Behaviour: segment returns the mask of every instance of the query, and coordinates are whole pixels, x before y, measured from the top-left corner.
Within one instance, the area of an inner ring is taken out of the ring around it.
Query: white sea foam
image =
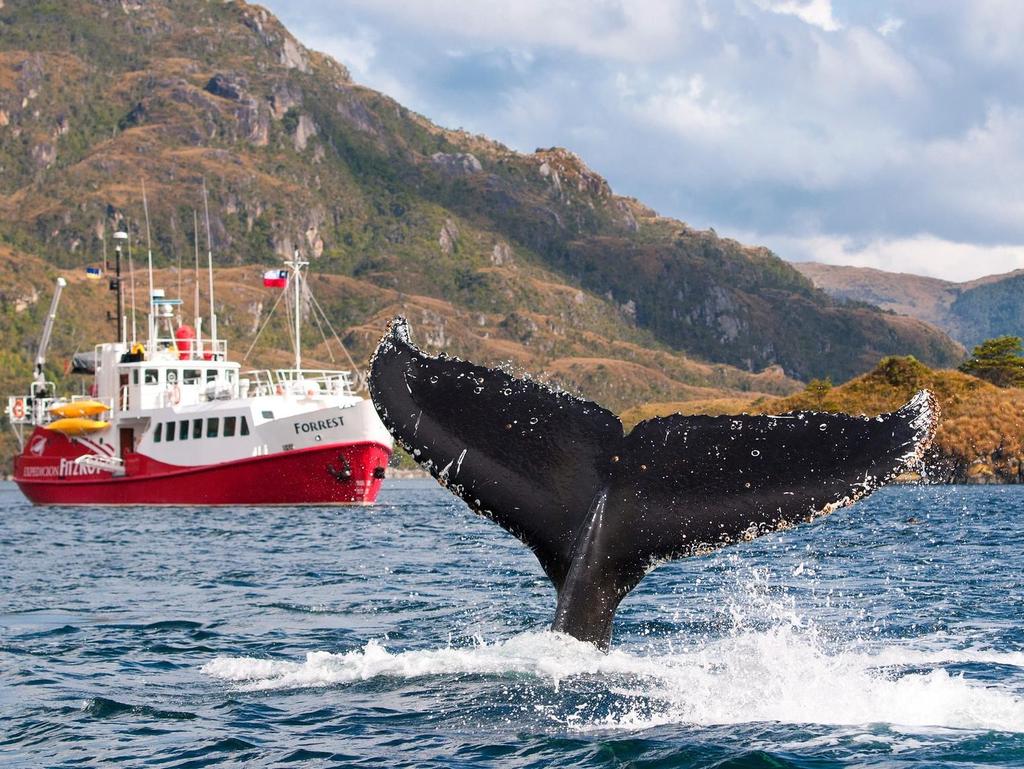
[[[828,653],[807,628],[782,624],[770,630],[740,630],[724,638],[659,653],[637,653],[636,649],[618,648],[605,655],[589,645],[552,633],[524,633],[504,641],[463,648],[391,652],[376,640],[348,653],[310,652],[303,663],[220,656],[203,667],[203,672],[248,691],[330,686],[379,677],[402,679],[470,673],[499,676],[525,674],[556,687],[570,680],[583,680],[625,699],[638,698],[657,707],[628,708],[597,720],[563,718],[565,725],[573,729],[642,728],[664,723],[726,724],[769,721],[847,725],[871,723],[1024,732],[1024,701],[1017,692],[951,674],[945,666],[966,662],[1024,667],[1024,653],[892,645],[869,652],[852,650]]]

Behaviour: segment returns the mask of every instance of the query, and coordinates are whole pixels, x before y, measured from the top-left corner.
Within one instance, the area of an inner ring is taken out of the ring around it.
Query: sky
[[[753,244],[766,245],[783,258],[875,267],[960,281],[1024,267],[1024,0],[463,0],[262,0],[305,45],[338,58],[358,82],[382,91],[442,126],[484,134],[522,152],[559,145],[575,151],[620,194],[636,197],[664,215]]]

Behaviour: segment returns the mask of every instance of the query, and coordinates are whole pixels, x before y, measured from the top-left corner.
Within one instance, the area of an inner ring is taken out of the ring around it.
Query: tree
[[[971,358],[960,366],[960,371],[988,381],[1000,387],[1024,387],[1024,361],[1021,338],[1014,336],[1003,336],[990,339],[975,347]]]
[[[805,386],[805,392],[814,398],[818,407],[822,406],[826,397],[833,387],[832,379],[827,377],[823,379],[813,379]]]

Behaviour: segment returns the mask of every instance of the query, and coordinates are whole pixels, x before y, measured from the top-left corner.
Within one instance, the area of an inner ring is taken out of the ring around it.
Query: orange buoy
[[[187,360],[191,358],[195,347],[196,337],[196,332],[190,325],[180,325],[175,332],[175,344],[178,351],[180,360]]]

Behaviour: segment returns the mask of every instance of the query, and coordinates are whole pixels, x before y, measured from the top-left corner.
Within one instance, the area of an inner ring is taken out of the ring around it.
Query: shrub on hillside
[[[1015,336],[1001,336],[986,341],[975,347],[971,358],[959,367],[961,371],[985,380],[1000,387],[1024,387],[1024,357],[1022,357],[1022,339]]]

